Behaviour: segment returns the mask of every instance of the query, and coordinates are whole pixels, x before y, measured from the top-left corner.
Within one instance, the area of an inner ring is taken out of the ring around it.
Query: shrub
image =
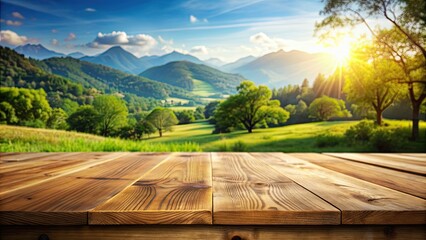
[[[394,152],[398,151],[405,145],[407,137],[407,132],[400,128],[394,129],[389,129],[382,127],[380,127],[373,131],[373,132],[370,139],[370,143],[373,149],[380,152]]]
[[[235,152],[246,152],[248,148],[247,144],[240,140],[240,141],[235,142],[231,147],[231,150]]]
[[[335,135],[327,133],[326,134],[322,134],[318,135],[316,139],[315,146],[320,147],[318,148],[330,147],[334,146],[339,145],[340,142],[342,142],[342,137]]]
[[[366,120],[362,120],[357,124],[353,126],[352,126],[345,132],[345,136],[349,142],[359,141],[364,142],[368,142],[373,132],[376,127],[376,126],[373,121]]]

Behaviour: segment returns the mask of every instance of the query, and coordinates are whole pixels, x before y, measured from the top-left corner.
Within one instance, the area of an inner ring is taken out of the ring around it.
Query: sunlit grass
[[[198,144],[185,141],[177,143],[152,143],[145,141],[135,141],[112,138],[106,138],[88,134],[53,130],[19,127],[0,125],[0,152],[72,152],[76,151],[81,152],[125,151],[156,152],[185,152],[202,151]]]

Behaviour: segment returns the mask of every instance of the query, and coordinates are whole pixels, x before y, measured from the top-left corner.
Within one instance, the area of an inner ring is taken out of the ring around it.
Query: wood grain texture
[[[393,157],[386,156],[362,154],[354,153],[324,153],[324,154],[336,157],[354,161],[365,163],[378,166],[407,172],[421,175],[426,177],[426,161],[421,161],[410,159],[405,159]]]
[[[5,164],[0,164],[0,195],[9,192],[34,185],[46,181],[55,179],[58,177],[67,175],[90,167],[102,163],[113,160],[121,156],[125,155],[125,153],[64,153],[59,155],[53,154],[36,160],[21,162],[13,162],[18,164],[11,165]]]
[[[263,161],[255,158],[246,153],[212,153],[213,175],[213,186],[214,224],[270,224],[290,224],[294,225],[301,224],[340,224],[340,212],[335,208],[280,173]]]
[[[0,239],[17,240],[38,239],[40,235],[45,234],[51,239],[72,240],[91,240],[96,239],[111,240],[124,239],[129,240],[152,239],[174,239],[178,240],[197,239],[222,240],[240,239],[249,240],[261,239],[272,240],[293,239],[298,240],[302,239],[315,240],[344,239],[351,240],[368,239],[383,240],[387,239],[402,240],[424,240],[426,237],[426,231],[424,227],[419,225],[405,226],[350,226],[346,225],[332,226],[228,226],[194,225],[144,225],[134,226],[130,225],[110,226],[95,226],[91,225],[88,226],[0,226]]]
[[[383,186],[406,193],[425,199],[426,197],[426,178],[422,176],[376,166],[342,159],[322,154],[308,153],[300,153],[298,154],[288,154],[290,155],[318,165],[322,167],[348,175],[360,179]]]
[[[21,162],[29,160],[33,160],[54,155],[59,155],[63,153],[51,153],[41,152],[37,152],[35,153],[0,153],[0,162]]]
[[[89,213],[89,224],[212,224],[211,162],[209,153],[174,153],[164,161],[148,172],[132,185],[110,200],[99,206]]]
[[[67,225],[80,224],[87,221],[87,212],[117,194],[136,180],[146,172],[152,168],[160,161],[170,154],[151,154],[129,153],[124,156],[109,162],[99,164],[90,168],[57,178],[53,181],[49,181],[38,184],[12,192],[0,195],[0,224],[39,224],[40,218],[38,214],[45,216],[44,214],[52,213],[55,217],[51,219],[53,224]],[[69,213],[83,213],[80,218],[68,218]],[[26,218],[23,217],[23,213],[28,213]],[[65,213],[61,219],[61,213]]]
[[[342,211],[342,224],[426,224],[426,201],[422,199],[384,187],[339,173],[319,166],[287,154],[279,153],[253,153],[252,155],[259,159],[265,160],[272,165],[278,170],[305,188],[313,192],[338,208]]]

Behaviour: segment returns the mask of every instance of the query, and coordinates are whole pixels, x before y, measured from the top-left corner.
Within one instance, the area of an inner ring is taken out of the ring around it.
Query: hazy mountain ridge
[[[38,44],[25,44],[27,45],[22,45],[15,48],[14,50],[18,53],[25,55],[27,57],[29,57],[40,60],[49,58],[54,57],[60,57],[65,56],[65,54],[59,53],[48,49],[43,46],[44,45]]]

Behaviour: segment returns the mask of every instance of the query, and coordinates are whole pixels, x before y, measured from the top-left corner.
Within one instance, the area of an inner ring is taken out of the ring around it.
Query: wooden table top
[[[0,153],[0,225],[117,225],[142,224],[289,225],[414,224],[426,224],[426,154],[322,154],[304,153],[294,154],[272,153]]]

